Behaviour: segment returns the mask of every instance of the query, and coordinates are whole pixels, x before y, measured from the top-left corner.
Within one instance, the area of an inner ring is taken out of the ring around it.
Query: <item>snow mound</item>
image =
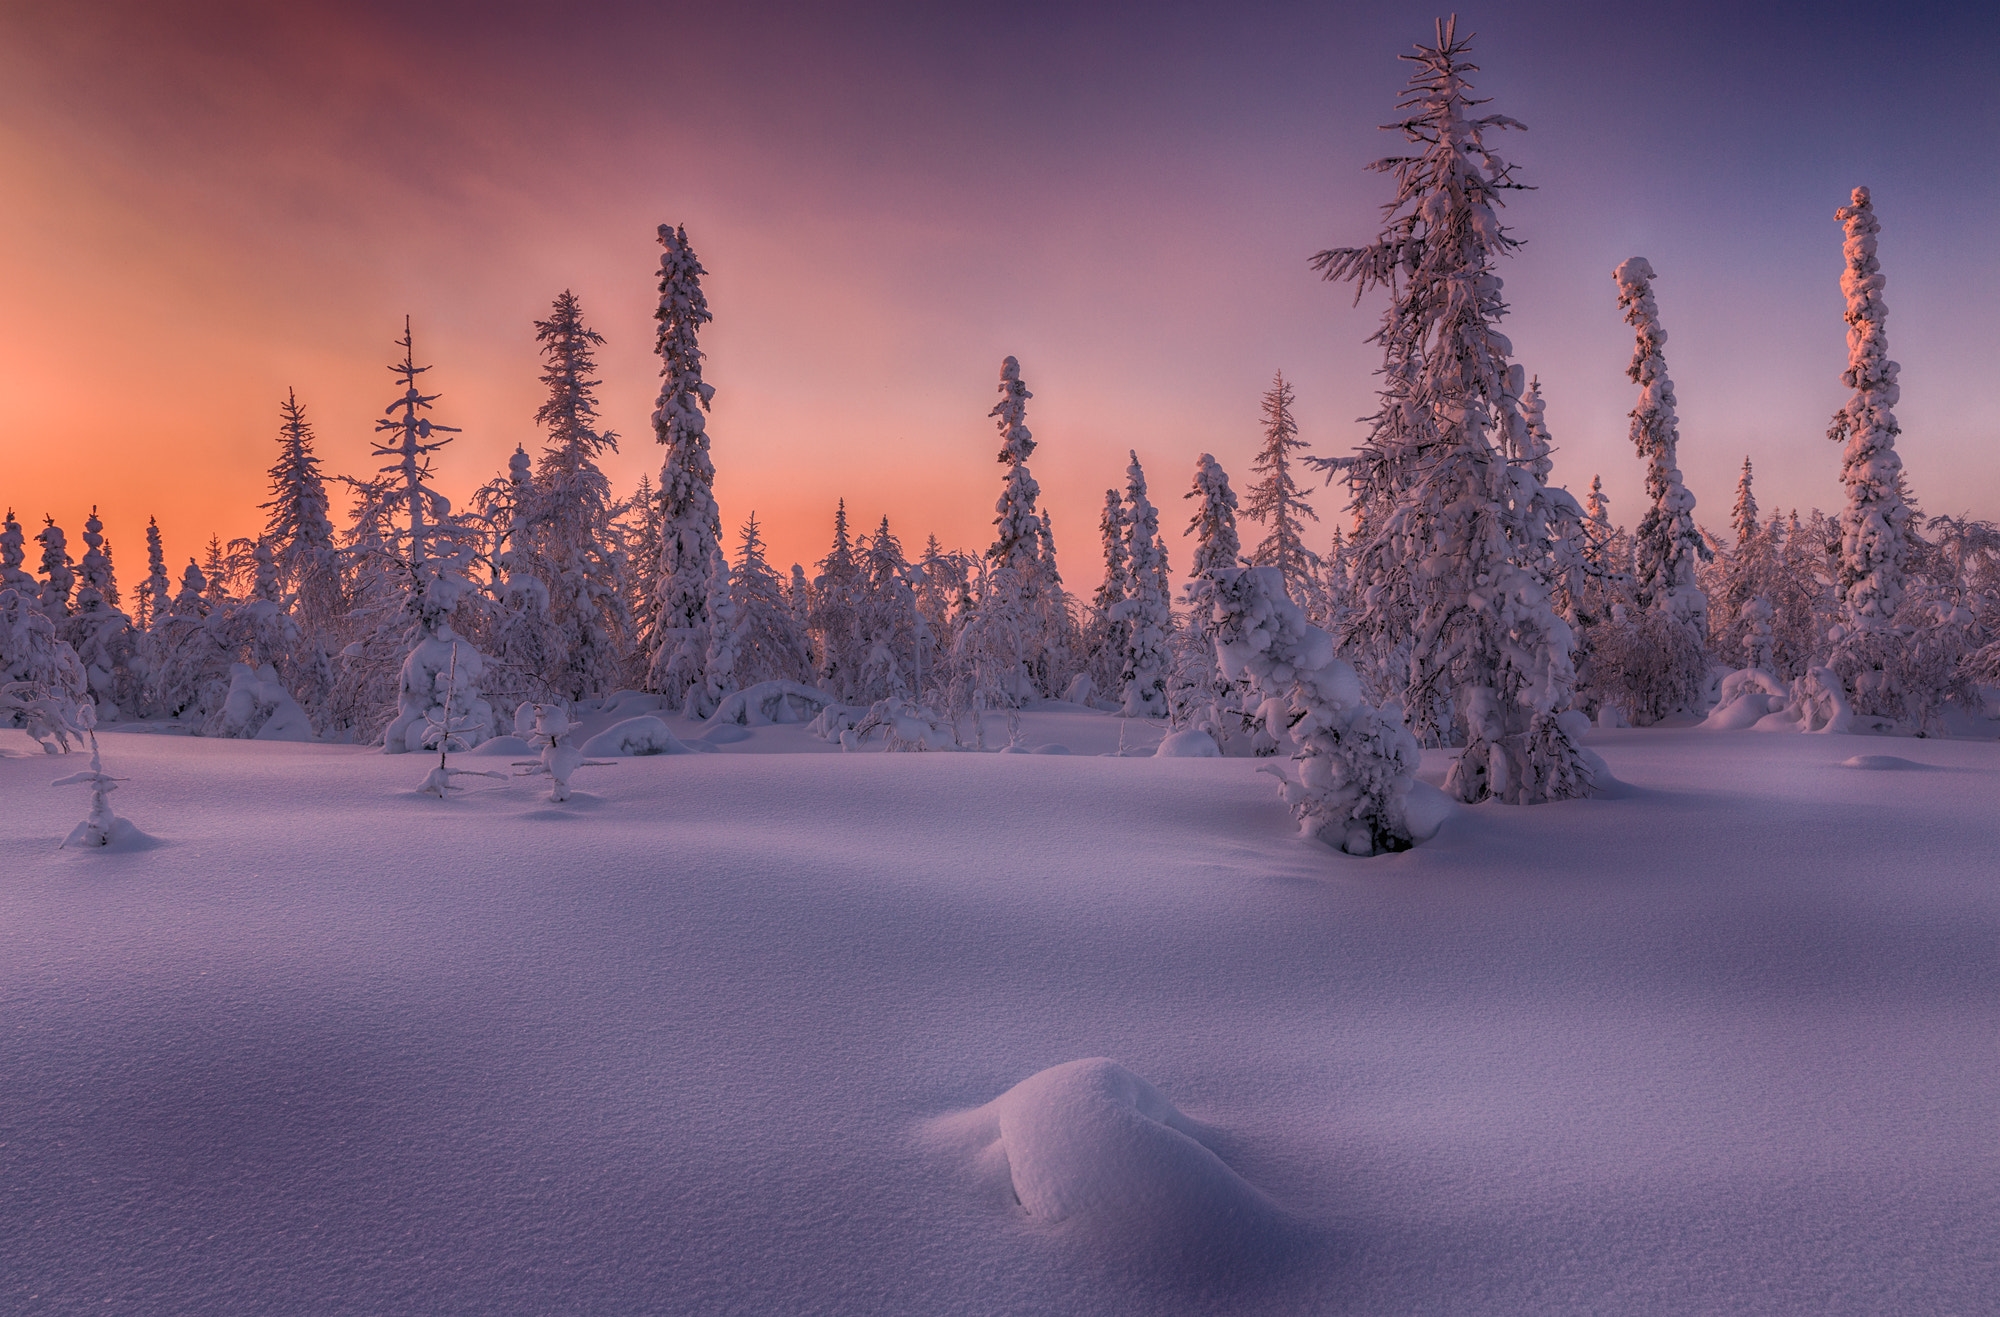
[[[520,757],[530,754],[531,749],[526,740],[518,735],[503,735],[487,739],[474,749],[466,753],[475,756]]]
[[[1219,1227],[1279,1220],[1279,1209],[1203,1143],[1204,1129],[1183,1115],[1149,1083],[1108,1058],[1089,1058],[1058,1065],[1031,1076],[988,1104],[928,1121],[926,1133],[933,1142],[970,1155],[981,1176],[1010,1183],[1013,1195],[1030,1217],[1042,1222],[1092,1221],[1161,1232],[1207,1234]]]
[[[1422,842],[1434,837],[1446,821],[1458,808],[1457,803],[1445,792],[1432,784],[1417,780],[1412,782],[1403,802],[1404,820],[1414,842]],[[1598,776],[1599,783],[1608,783],[1611,778],[1606,768]],[[1590,753],[1589,757],[1601,767],[1603,760]]]
[[[1155,757],[1216,758],[1223,757],[1213,737],[1205,730],[1191,728],[1169,734],[1161,742],[1155,751]]]
[[[748,726],[734,723],[724,723],[711,729],[699,738],[701,742],[713,746],[738,743],[752,738],[754,734]]]
[[[1841,767],[1872,771],[1889,771],[1928,770],[1931,766],[1896,756],[1883,754],[1859,754],[1842,761]]]
[[[1067,746],[1056,743],[1049,743],[1033,747],[1032,753],[1042,755],[1067,755],[1071,753]]]
[[[760,726],[776,724],[810,723],[824,710],[835,703],[831,696],[815,688],[787,680],[774,680],[756,684],[725,696],[708,720],[712,723],[732,723],[745,726]]]
[[[162,843],[158,839],[140,829],[128,819],[118,816],[112,823],[108,839],[101,844],[91,844],[89,838],[91,825],[89,820],[78,824],[69,834],[59,849],[79,854],[104,854],[150,850]]]
[[[656,716],[644,715],[620,722],[588,741],[582,748],[585,756],[639,756],[694,753],[693,749],[675,737],[664,721]]]

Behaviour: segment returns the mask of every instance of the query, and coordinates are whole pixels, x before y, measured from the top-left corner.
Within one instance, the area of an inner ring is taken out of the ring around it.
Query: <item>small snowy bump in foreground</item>
[[[1842,761],[1840,767],[1870,771],[1890,771],[1929,770],[1932,766],[1896,756],[1883,754],[1859,754]]]
[[[584,756],[617,756],[621,757],[696,753],[693,749],[678,739],[660,717],[644,715],[620,722],[586,742],[582,749]]]
[[[968,1156],[980,1180],[1008,1190],[1028,1216],[1041,1223],[1105,1227],[1135,1242],[1161,1237],[1214,1239],[1220,1232],[1281,1226],[1285,1218],[1280,1209],[1204,1144],[1202,1127],[1182,1114],[1148,1082],[1108,1058],[1089,1058],[1058,1065],[1033,1075],[985,1105],[926,1121],[922,1136],[934,1146]]]

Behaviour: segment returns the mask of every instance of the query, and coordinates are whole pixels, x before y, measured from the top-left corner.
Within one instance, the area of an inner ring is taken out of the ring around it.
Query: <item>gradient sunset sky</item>
[[[127,590],[143,575],[143,524],[158,516],[174,570],[209,537],[255,534],[286,387],[305,401],[330,472],[369,472],[368,433],[394,392],[386,366],[407,312],[444,421],[465,431],[440,462],[441,487],[461,501],[521,443],[538,450],[535,320],[567,286],[601,333],[604,416],[623,442],[609,469],[622,492],[660,461],[649,428],[658,223],[683,223],[706,268],[717,492],[730,533],[754,508],[780,565],[822,557],[837,495],[864,529],[886,514],[912,552],[934,530],[948,547],[985,548],[1000,480],[991,408],[1000,358],[1015,354],[1033,390],[1034,461],[1072,590],[1096,583],[1098,507],[1136,447],[1174,531],[1196,454],[1210,450],[1246,486],[1260,394],[1279,368],[1296,383],[1303,436],[1324,454],[1350,450],[1371,408],[1379,303],[1317,282],[1306,261],[1317,249],[1369,240],[1389,183],[1363,168],[1401,140],[1383,131],[1407,72],[1396,56],[1430,34],[1437,9],[1400,4],[1035,6],[37,4],[0,0],[0,499],[32,527],[52,512],[76,544],[89,505],[101,507]],[[1882,220],[1891,352],[1903,364],[1900,449],[1924,509],[2000,518],[2000,6],[1480,4],[1459,8],[1494,108],[1529,125],[1498,142],[1530,185],[1506,216],[1528,246],[1505,270],[1517,358],[1545,384],[1560,481],[1580,495],[1601,472],[1619,522],[1638,519],[1642,469],[1626,438],[1629,348],[1609,271],[1628,255],[1651,259],[1681,408],[1681,462],[1704,525],[1724,531],[1740,462],[1753,458],[1764,508],[1839,506],[1838,449],[1823,438],[1845,361],[1837,207],[1866,183]],[[1344,498],[1317,493],[1327,532]]]

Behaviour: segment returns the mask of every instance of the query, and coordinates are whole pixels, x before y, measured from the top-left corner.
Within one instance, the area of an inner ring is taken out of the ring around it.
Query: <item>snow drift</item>
[[[983,1106],[928,1121],[924,1132],[933,1143],[969,1155],[978,1175],[991,1183],[1006,1182],[1026,1215],[1044,1224],[1087,1220],[1126,1232],[1204,1235],[1282,1218],[1277,1208],[1203,1143],[1203,1128],[1183,1115],[1151,1084],[1112,1060],[1100,1057],[1073,1061],[1040,1071]]]

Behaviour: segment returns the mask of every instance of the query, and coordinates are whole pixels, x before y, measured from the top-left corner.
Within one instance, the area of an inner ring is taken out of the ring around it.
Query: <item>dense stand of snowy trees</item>
[[[889,519],[859,530],[834,491],[827,553],[814,564],[772,564],[754,512],[725,545],[700,332],[713,319],[686,229],[661,225],[657,313],[659,475],[620,498],[598,463],[619,443],[598,415],[597,332],[569,290],[532,327],[543,361],[539,452],[523,445],[464,508],[435,488],[430,461],[456,431],[434,419],[407,320],[367,477],[330,476],[305,404],[289,390],[279,405],[262,534],[186,554],[149,521],[144,579],[124,596],[94,510],[77,544],[49,517],[31,536],[11,509],[0,524],[0,720],[61,749],[93,718],[168,722],[202,735],[339,739],[404,751],[456,748],[529,724],[568,774],[568,707],[634,686],[691,715],[749,719],[760,710],[816,711],[828,735],[916,750],[987,744],[984,714],[1062,698],[1205,737],[1224,755],[1291,756],[1285,794],[1306,829],[1354,852],[1398,849],[1419,836],[1407,809],[1418,744],[1456,748],[1447,786],[1459,799],[1530,803],[1591,794],[1601,768],[1577,740],[1585,724],[1707,718],[1712,725],[1941,732],[1979,716],[2000,678],[2000,528],[1919,511],[1896,454],[1898,367],[1888,356],[1878,220],[1865,187],[1843,209],[1849,397],[1831,423],[1847,498],[1838,514],[1762,512],[1746,457],[1724,537],[1703,531],[1679,467],[1679,429],[1652,264],[1636,256],[1615,269],[1616,303],[1634,334],[1630,431],[1648,497],[1632,531],[1615,524],[1598,476],[1581,504],[1560,484],[1542,384],[1513,359],[1498,263],[1519,244],[1498,218],[1517,179],[1491,140],[1516,122],[1477,110],[1466,41],[1444,23],[1418,50],[1397,125],[1409,149],[1374,166],[1394,182],[1379,234],[1313,258],[1324,278],[1384,296],[1380,404],[1351,456],[1310,456],[1282,373],[1262,397],[1241,497],[1219,460],[1203,453],[1187,489],[1194,554],[1180,595],[1139,453],[1102,502],[1102,580],[1073,592],[1058,573],[1053,526],[1028,463],[1036,450],[1021,362],[1004,358],[993,408],[1002,478],[990,547],[969,554],[928,539],[913,559]],[[1302,468],[1345,482],[1349,516],[1324,533],[1300,483]]]

